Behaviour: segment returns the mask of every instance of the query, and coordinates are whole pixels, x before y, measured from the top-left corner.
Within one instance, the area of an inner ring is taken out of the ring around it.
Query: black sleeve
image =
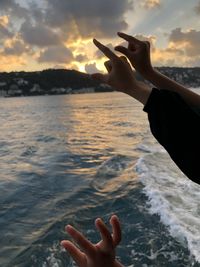
[[[179,94],[166,90],[160,90],[153,88],[148,100],[143,110],[148,113],[148,117],[151,131],[154,136],[157,140],[167,151],[173,160],[182,171],[186,175],[192,180],[200,185],[200,159],[199,155],[200,151],[200,115],[189,107],[184,101]]]

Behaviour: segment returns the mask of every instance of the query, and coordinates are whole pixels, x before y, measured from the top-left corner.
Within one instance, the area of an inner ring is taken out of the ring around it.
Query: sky
[[[153,66],[168,66],[191,67],[200,66],[200,0],[97,0],[0,0],[0,71],[38,71],[51,68],[60,69],[58,68],[75,69],[84,72],[91,73],[99,71],[105,71],[103,62],[107,59],[97,49],[93,44],[92,39],[96,38],[112,49],[119,44],[127,44],[117,36],[117,32],[121,31],[134,36],[141,40],[148,40],[151,44],[151,55]]]

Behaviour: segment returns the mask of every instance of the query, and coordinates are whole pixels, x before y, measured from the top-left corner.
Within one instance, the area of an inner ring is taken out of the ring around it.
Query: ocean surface
[[[60,240],[69,238],[63,229],[66,224],[72,224],[83,232],[91,241],[96,242],[100,239],[95,229],[94,222],[95,218],[102,217],[107,223],[110,216],[115,213],[121,220],[123,232],[123,239],[117,250],[118,259],[126,266],[133,267],[200,267],[200,186],[187,179],[177,168],[166,153],[151,135],[148,125],[147,116],[142,110],[142,106],[133,99],[120,93],[110,93],[75,95],[28,97],[0,99],[0,208],[0,267],[65,267],[76,266],[65,251],[60,247]]]

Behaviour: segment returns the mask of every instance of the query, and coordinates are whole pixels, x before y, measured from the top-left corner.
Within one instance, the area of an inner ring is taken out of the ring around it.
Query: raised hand
[[[115,54],[107,47],[102,44],[95,39],[93,41],[96,46],[100,49],[109,60],[104,63],[105,66],[108,72],[109,73],[104,75],[99,73],[92,74],[92,77],[101,81],[109,85],[117,90],[122,92],[127,93],[131,90],[133,90],[136,85],[137,87],[137,82],[135,78],[135,76],[132,69],[130,65],[125,57],[119,57]]]
[[[152,66],[150,56],[150,43],[145,41],[141,41],[127,34],[118,32],[119,36],[124,39],[128,42],[128,48],[121,46],[115,47],[115,50],[120,52],[126,56],[130,61],[133,67],[147,80],[154,84],[157,88],[162,89],[162,88],[179,93],[183,98],[188,105],[195,108],[200,106],[200,95],[199,95],[185,87],[185,86],[175,81],[164,75],[154,68]]]
[[[150,53],[150,43],[147,41],[141,41],[134,37],[126,34],[124,33],[118,32],[119,37],[120,37],[127,41],[128,43],[128,48],[127,48],[123,46],[117,46],[116,45],[115,50],[120,52],[126,56],[130,61],[133,67],[141,74],[145,77],[149,75],[153,69],[151,62]]]
[[[115,258],[115,249],[121,240],[121,229],[119,220],[117,216],[113,215],[110,220],[110,223],[112,227],[112,235],[104,223],[101,219],[97,219],[95,222],[96,227],[100,233],[102,240],[96,244],[92,244],[86,237],[73,227],[69,225],[65,228],[68,233],[80,248],[80,249],[75,245],[71,241],[65,240],[61,242],[62,245],[69,253],[79,267],[123,267]]]
[[[151,90],[148,86],[142,83],[137,81],[135,77],[135,74],[132,69],[126,58],[127,57],[121,56],[123,57],[119,57],[114,53],[107,47],[102,44],[95,39],[94,38],[94,43],[104,54],[109,60],[104,63],[105,66],[108,72],[107,74],[103,74],[99,73],[92,74],[92,77],[101,81],[102,82],[107,84],[119,91],[123,92],[133,97],[142,103],[145,104],[149,96]]]

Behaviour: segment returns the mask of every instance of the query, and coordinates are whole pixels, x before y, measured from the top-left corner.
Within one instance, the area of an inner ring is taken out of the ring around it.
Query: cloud
[[[103,1],[95,0],[81,0],[71,1],[49,0],[45,16],[45,20],[47,24],[55,28],[60,27],[66,30],[68,35],[76,33],[83,38],[87,38],[92,36],[101,37],[113,37],[116,33],[117,30],[121,31],[127,29],[128,26],[126,22],[125,17],[126,12],[132,8],[132,0],[101,0]]]
[[[75,60],[79,62],[83,62],[88,60],[87,56],[84,54],[78,54],[77,56],[76,54]]]
[[[91,64],[86,64],[85,67],[85,71],[90,74],[94,73],[98,73],[101,71],[97,69],[96,64],[97,63],[89,63]]]
[[[0,24],[2,27],[6,27],[8,25],[9,21],[9,20],[8,16],[4,15],[5,16],[0,16]]]
[[[23,18],[27,18],[28,16],[29,10],[21,6],[18,1],[12,0],[0,0],[0,14],[12,15],[10,16],[14,17]]]
[[[39,47],[51,46],[52,45],[57,45],[61,43],[61,38],[58,33],[53,31],[52,29],[47,26],[43,24],[37,24],[33,26],[30,22],[26,22],[22,24],[21,28],[20,33],[24,41],[28,43],[28,44],[35,45]]]
[[[13,34],[8,28],[9,20],[8,16],[7,16],[3,15],[5,16],[0,16],[0,38],[3,39],[7,37],[12,37],[13,35]]]
[[[85,44],[83,49],[79,49],[81,44],[89,41],[91,37],[112,38],[116,36],[116,31],[122,31],[127,29],[128,25],[126,21],[126,13],[133,9],[134,0],[104,0],[100,1],[96,0],[78,0],[74,1],[66,0],[34,0],[30,1],[14,0],[0,0],[0,14],[5,14],[10,20],[10,26],[5,25],[7,19],[0,20],[0,37],[5,36],[6,38],[15,40],[4,45],[3,53],[10,56],[15,55],[20,55],[25,57],[36,51],[34,59],[39,63],[43,62],[50,63],[57,65],[68,64],[69,66],[76,63],[83,68],[84,62],[88,62],[88,57],[92,56],[93,46],[89,52]],[[89,64],[85,69],[89,69],[97,70],[93,64]],[[103,56],[99,50],[97,53],[99,59]],[[11,33],[7,30],[12,28],[15,32]],[[73,57],[72,50],[75,55]]]
[[[180,46],[178,47],[184,49],[185,52],[187,56],[191,57],[198,56],[200,55],[200,31],[199,31],[192,29],[189,30],[184,32],[184,31],[181,30],[181,28],[177,28],[173,30],[172,31],[169,36],[169,41],[176,46]]]
[[[38,62],[47,62],[52,63],[67,64],[74,60],[74,58],[72,52],[68,48],[63,45],[61,45],[57,46],[49,47],[42,52],[41,51],[40,55],[38,59]]]
[[[200,31],[199,31],[192,29],[184,31],[180,28],[176,28],[171,31],[168,35],[168,43],[166,48],[159,49],[155,45],[151,55],[153,64],[153,65],[158,66],[184,66],[186,67],[199,66],[200,58],[200,45],[199,47],[200,39]]]
[[[24,53],[28,54],[32,52],[32,49],[24,43],[21,39],[15,38],[14,39],[8,40],[6,41],[7,45],[5,45],[3,52],[4,54],[8,56],[11,55],[19,55],[17,56],[24,54]]]
[[[141,3],[142,7],[149,9],[157,7],[160,7],[161,5],[160,0],[145,0]]]
[[[198,15],[200,15],[200,0],[194,8],[195,13]]]
[[[1,51],[0,56],[0,63],[1,61],[0,67],[0,71],[11,71],[19,69],[24,69],[27,63],[26,59],[23,58],[18,56],[9,56],[9,60],[8,61],[8,56],[3,54]]]

